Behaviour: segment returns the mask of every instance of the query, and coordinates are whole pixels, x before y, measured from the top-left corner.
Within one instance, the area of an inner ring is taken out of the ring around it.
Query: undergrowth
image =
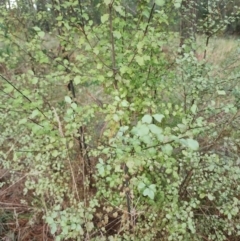
[[[0,20],[9,27],[8,36],[0,29],[1,40],[7,50],[0,53],[1,71],[1,90],[0,109],[1,123],[0,150],[1,180],[0,238],[7,240],[168,240],[198,241],[203,240],[238,240],[240,231],[239,208],[239,180],[240,176],[239,159],[239,86],[238,41],[215,38],[207,45],[203,35],[196,43],[191,41],[191,49],[186,43],[180,47],[173,47],[180,34],[171,31],[168,26],[176,16],[172,16],[173,10],[178,13],[180,5],[157,0],[151,7],[145,1],[137,6],[137,15],[125,10],[120,1],[111,2],[107,0],[97,6],[101,12],[101,22],[98,26],[90,19],[85,7],[81,24],[77,24],[71,19],[65,18],[57,11],[56,22],[50,34],[33,24],[28,29],[29,23],[24,17],[21,23],[24,33],[15,31],[18,27],[14,13],[5,12]],[[78,9],[75,3],[68,3],[63,9]],[[216,22],[212,19],[211,31]]]

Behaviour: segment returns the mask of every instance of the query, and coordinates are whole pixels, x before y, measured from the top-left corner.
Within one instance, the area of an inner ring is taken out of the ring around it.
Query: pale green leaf
[[[155,192],[156,192],[156,185],[154,184],[152,184],[148,187]]]
[[[153,200],[154,199],[154,195],[155,195],[153,190],[151,188],[147,188],[143,191],[143,195],[145,196],[149,196],[148,197]]]
[[[41,30],[39,27],[35,26],[34,25],[33,29],[38,32],[38,31],[42,31]]]
[[[154,124],[150,124],[149,127],[150,130],[153,134],[158,135],[162,134],[162,129]]]
[[[76,223],[71,223],[71,230],[75,230],[77,226]]]
[[[171,168],[167,168],[165,172],[168,174],[171,174],[173,170]]]
[[[102,69],[103,68],[103,64],[101,63],[97,63],[97,69]]]
[[[116,101],[120,101],[121,99],[120,100],[119,96],[115,96],[114,98]]]
[[[163,145],[161,148],[164,154],[167,154],[169,156],[172,154],[173,148],[170,144],[165,144],[167,145]]]
[[[148,124],[152,123],[152,116],[151,116],[147,114],[148,115],[144,115],[142,119],[142,123],[147,123]]]
[[[123,10],[123,6],[118,6],[114,5],[114,7],[115,11],[119,13],[121,16],[125,16],[125,11]]]
[[[44,38],[45,34],[43,31],[41,31],[37,33],[40,38]]]
[[[187,130],[188,126],[184,124],[179,124],[177,125],[179,129],[181,132],[185,132]]]
[[[28,122],[27,118],[24,118],[20,120],[19,121],[18,123],[19,125],[24,124]]]
[[[120,39],[122,35],[121,34],[119,31],[114,31],[113,34],[115,38]]]
[[[196,114],[197,109],[197,105],[195,104],[194,103],[191,107],[191,112],[194,114]]]
[[[187,139],[186,142],[187,146],[191,149],[194,150],[198,150],[199,148],[199,143],[195,140],[191,139]]]
[[[236,216],[239,212],[239,208],[237,206],[233,207],[233,209],[231,210],[231,214],[234,216]]]
[[[31,119],[32,118],[36,117],[39,113],[40,112],[36,109],[35,111],[34,109],[31,115]]]
[[[149,145],[153,144],[152,143],[152,138],[148,135],[143,135],[145,136],[141,137],[141,141],[146,144]]]
[[[148,134],[149,133],[149,129],[147,125],[143,124],[142,125],[138,125],[135,130],[137,135],[139,136],[143,136]]]
[[[60,153],[56,150],[53,150],[51,154],[52,154],[53,157],[57,157]]]
[[[81,77],[79,76],[75,76],[74,79],[74,84],[76,84],[76,85],[81,83]]]
[[[151,60],[151,57],[148,55],[144,55],[143,57],[145,61]]]
[[[166,218],[170,220],[172,218],[171,214],[166,214]]]
[[[76,110],[77,108],[77,104],[75,102],[71,103],[71,105],[72,109]]]
[[[8,85],[5,89],[4,87],[4,92],[7,93],[13,92],[11,91],[14,89],[12,85]]]
[[[111,4],[112,0],[104,0],[104,3],[107,5]]]
[[[144,58],[143,57],[138,55],[138,56],[135,57],[137,63],[141,66],[145,65],[144,64]]]
[[[209,193],[207,196],[210,201],[214,200],[214,196],[213,195]]]
[[[57,226],[56,223],[52,223],[50,227],[51,227],[51,234],[55,234],[57,230]]]
[[[140,191],[146,186],[144,182],[140,182],[138,185],[138,190]]]
[[[109,14],[105,14],[101,16],[101,22],[104,23],[107,21],[108,21],[109,17]]]
[[[58,237],[55,237],[55,241],[61,241],[61,237],[60,236],[56,236]]]
[[[96,166],[96,167],[98,171],[99,175],[103,177],[105,174],[105,165],[102,163],[98,163]]]
[[[160,142],[163,142],[165,137],[164,135],[160,134],[159,135],[158,133],[157,138]]]
[[[72,104],[72,100],[71,97],[67,96],[65,96],[65,102],[70,104],[71,102]]]
[[[53,218],[51,216],[47,216],[49,217],[46,217],[46,222],[50,225],[52,225],[54,222]]]
[[[164,115],[160,114],[154,114],[153,116],[155,120],[159,122],[160,124],[161,122],[164,117]]]
[[[204,199],[202,198],[206,197],[206,194],[204,193],[202,193],[199,195],[200,199]]]
[[[31,81],[33,85],[34,84],[37,84],[38,82],[38,78],[37,77],[33,77]]]
[[[116,114],[113,115],[113,120],[116,122],[118,122],[120,119],[118,115]]]
[[[57,212],[53,212],[51,215],[52,218],[57,218],[58,217],[58,213]]]
[[[165,0],[155,0],[155,4],[159,6],[163,6],[165,4]]]
[[[121,106],[124,107],[128,107],[129,105],[129,104],[127,100],[123,100],[121,103]]]
[[[182,3],[182,0],[175,0],[174,6],[176,7],[174,8],[180,8]]]
[[[219,90],[217,91],[218,95],[226,95],[226,92],[223,90]]]

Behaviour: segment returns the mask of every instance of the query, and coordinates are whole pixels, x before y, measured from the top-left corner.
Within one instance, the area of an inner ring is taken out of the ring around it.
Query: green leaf
[[[165,138],[165,136],[161,134],[159,134],[158,133],[157,138],[160,142],[163,142]]]
[[[148,187],[155,192],[156,190],[156,185],[154,184],[152,184]]]
[[[121,34],[119,31],[114,31],[113,34],[115,38],[120,39],[122,35]]]
[[[126,164],[129,170],[131,171],[135,168],[133,167],[136,167],[135,163],[133,159],[131,159],[127,161]]]
[[[101,22],[104,23],[109,19],[109,14],[105,14],[101,16]]]
[[[238,215],[239,211],[239,208],[235,206],[236,207],[233,207],[232,211],[231,209],[231,214],[234,216]]]
[[[39,113],[40,112],[36,109],[35,111],[34,109],[31,115],[31,119],[32,118],[36,117]]]
[[[57,226],[56,223],[53,223],[50,225],[51,229],[51,234],[55,234],[57,230]]]
[[[179,124],[177,125],[179,129],[182,133],[186,131],[188,127],[187,125],[183,124]]]
[[[137,63],[141,66],[145,65],[144,64],[144,58],[141,56],[137,55],[135,58]]]
[[[52,154],[53,157],[56,157],[60,154],[58,150],[53,150],[51,154]]]
[[[159,6],[163,6],[165,4],[165,0],[155,0],[155,4]]]
[[[111,4],[112,0],[104,0],[104,3],[107,5]]]
[[[42,31],[41,30],[39,27],[35,26],[34,25],[33,29],[38,32],[38,31]]]
[[[47,216],[49,217],[46,217],[46,222],[50,225],[52,225],[54,222],[53,218],[51,216]]]
[[[146,196],[147,196],[151,199],[153,200],[155,195],[156,189],[156,185],[155,184],[151,184],[150,186],[143,191],[143,195]]]
[[[143,193],[143,196],[148,196],[149,198],[153,200],[154,198],[154,191],[149,188],[146,188]]]
[[[12,85],[8,85],[5,89],[4,87],[4,92],[7,93],[8,93],[12,92],[14,88],[13,87]]]
[[[154,114],[153,116],[155,120],[159,122],[160,124],[162,120],[165,116],[161,114]]]
[[[202,198],[206,197],[206,194],[204,193],[200,193],[199,197],[201,198],[199,199],[204,199]]]
[[[213,195],[209,193],[208,195],[207,193],[207,196],[210,201],[214,200],[214,196]]]
[[[190,107],[192,108],[190,109],[193,114],[196,114],[197,106],[198,105],[194,104]]]
[[[75,230],[77,226],[76,223],[71,223],[71,228],[70,226],[71,230]]]
[[[144,117],[142,119],[142,123],[144,123],[151,124],[152,122],[152,116],[151,116],[147,114],[148,115],[144,115]]]
[[[74,84],[76,84],[76,85],[81,83],[81,77],[79,76],[75,76],[74,79]]]
[[[72,100],[71,97],[67,96],[65,96],[65,102],[70,104],[71,102],[72,104]]]
[[[171,174],[173,170],[171,168],[167,168],[165,172],[168,174]]]
[[[60,236],[56,236],[58,237],[55,237],[55,241],[61,241],[61,237]]]
[[[37,77],[33,77],[31,80],[32,84],[37,84],[38,82],[38,78]]]
[[[147,125],[143,124],[142,125],[138,125],[135,130],[137,135],[139,136],[143,136],[148,134],[149,133],[149,129]]]
[[[150,124],[149,127],[150,130],[153,134],[158,135],[162,134],[162,129],[154,124]]]
[[[161,147],[161,148],[163,152],[164,153],[168,155],[169,156],[172,154],[173,148],[170,144],[167,144]]]
[[[149,146],[150,145],[151,145],[153,140],[152,139],[149,135],[143,135],[145,136],[141,137],[141,141]]]
[[[223,90],[219,90],[217,91],[218,95],[226,95],[226,92]]]
[[[41,31],[37,33],[40,38],[44,38],[45,34],[45,32]]]
[[[77,108],[77,104],[75,102],[71,103],[71,105],[72,109],[76,110]]]
[[[115,122],[118,122],[120,119],[118,115],[116,114],[114,114],[113,117],[112,117]]]
[[[123,100],[121,103],[121,106],[124,107],[128,107],[129,106],[129,102],[127,100]]]
[[[140,191],[147,185],[143,182],[140,182],[138,185],[138,190]]]
[[[194,150],[198,150],[199,148],[199,143],[195,140],[191,139],[187,139],[186,142],[187,146],[191,149]]]
[[[105,166],[102,162],[101,164],[101,160],[100,163],[97,164],[96,167],[98,171],[99,175],[103,177],[105,174]]]
[[[27,118],[22,118],[24,119],[20,119],[18,123],[19,125],[24,124],[28,122]]]
[[[174,8],[180,8],[182,3],[182,0],[175,0],[174,6],[176,7]]]

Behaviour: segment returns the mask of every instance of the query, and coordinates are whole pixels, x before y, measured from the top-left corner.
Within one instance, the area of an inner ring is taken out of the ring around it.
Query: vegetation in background
[[[0,113],[1,119],[0,134],[0,204],[0,238],[7,240],[179,240],[187,241],[216,240],[238,240],[240,232],[239,201],[240,190],[239,183],[240,176],[239,155],[239,103],[240,99],[238,41],[222,39],[224,32],[232,24],[236,24],[239,14],[239,4],[229,0],[227,5],[222,1],[159,0],[153,1],[54,1],[18,2],[15,7],[2,3],[0,34],[1,43],[0,60]]]

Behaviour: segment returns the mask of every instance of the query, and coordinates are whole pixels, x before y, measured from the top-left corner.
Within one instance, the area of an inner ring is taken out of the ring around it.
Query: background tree
[[[183,45],[186,45],[186,48],[190,50],[192,49],[192,42],[193,44],[196,40],[197,19],[197,15],[198,1],[184,0],[183,0],[181,4],[180,29],[180,47],[183,47]]]

